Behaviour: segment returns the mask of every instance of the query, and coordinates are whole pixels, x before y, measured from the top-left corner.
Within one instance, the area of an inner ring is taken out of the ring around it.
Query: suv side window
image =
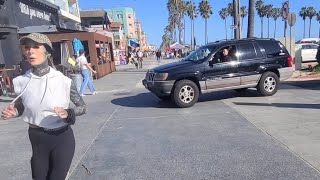
[[[285,51],[281,48],[280,43],[276,41],[262,40],[264,41],[258,41],[259,45],[264,48],[266,54],[268,58],[279,57],[285,55]]]
[[[249,42],[247,43],[241,43],[239,44],[240,56],[240,60],[253,60],[257,58],[257,56],[255,48],[253,44],[254,43]]]
[[[235,45],[226,45],[228,46],[224,46],[217,51],[214,56],[212,61],[213,61],[214,64],[221,63],[229,62],[233,61],[237,61],[238,59],[236,54],[237,50]]]

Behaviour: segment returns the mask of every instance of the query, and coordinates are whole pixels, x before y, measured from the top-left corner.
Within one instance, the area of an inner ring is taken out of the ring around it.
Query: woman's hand
[[[92,72],[95,74],[97,74],[97,72],[93,70]]]
[[[16,109],[13,104],[10,104],[9,106],[2,111],[1,118],[5,120],[13,118],[18,116],[18,113]]]
[[[54,111],[60,118],[64,119],[68,117],[68,114],[66,110],[61,107],[54,107]]]

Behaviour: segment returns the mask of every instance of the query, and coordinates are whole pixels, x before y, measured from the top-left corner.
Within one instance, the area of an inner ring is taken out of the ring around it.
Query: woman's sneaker
[[[96,95],[97,93],[95,90],[93,93],[92,91],[92,95]]]

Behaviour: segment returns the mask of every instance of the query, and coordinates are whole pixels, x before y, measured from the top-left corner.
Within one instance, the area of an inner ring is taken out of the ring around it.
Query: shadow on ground
[[[143,93],[131,96],[131,92],[125,92],[123,93],[117,93],[113,95],[118,96],[124,96],[126,97],[121,97],[111,100],[111,103],[121,106],[127,107],[146,108],[144,107],[166,108],[177,108],[177,107],[172,101],[168,100],[161,100],[153,94],[149,92],[147,93]],[[224,91],[218,92],[208,93],[201,95],[200,96],[198,103],[213,101],[219,100],[228,99],[236,97],[257,97],[261,96],[256,92],[258,91],[254,90],[249,89],[243,92],[237,92],[232,90],[228,91]]]
[[[270,106],[282,108],[293,108],[310,109],[320,109],[320,104],[306,104],[290,103],[255,103],[239,102],[232,102],[236,105],[253,106]]]
[[[140,94],[139,94],[132,96],[121,97],[116,99],[111,100],[111,104],[112,103],[116,105],[127,107],[143,108],[147,107],[164,108],[175,108],[176,106],[170,101],[165,101],[161,100],[151,93],[142,93]],[[125,95],[129,95],[132,93],[116,93],[118,94],[113,94],[116,95],[122,96]]]
[[[283,83],[286,84],[287,84],[295,86],[306,89],[313,90],[320,90],[320,79],[316,79],[318,80],[314,80],[298,81],[287,81]],[[284,88],[287,89],[289,88]]]

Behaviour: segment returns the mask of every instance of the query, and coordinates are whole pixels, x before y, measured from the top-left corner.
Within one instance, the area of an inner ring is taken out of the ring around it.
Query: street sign
[[[288,20],[289,26],[291,27],[295,25],[296,21],[296,14],[294,13],[289,13]]]
[[[283,20],[287,20],[289,15],[289,2],[287,1],[283,3],[282,4],[282,18]]]

